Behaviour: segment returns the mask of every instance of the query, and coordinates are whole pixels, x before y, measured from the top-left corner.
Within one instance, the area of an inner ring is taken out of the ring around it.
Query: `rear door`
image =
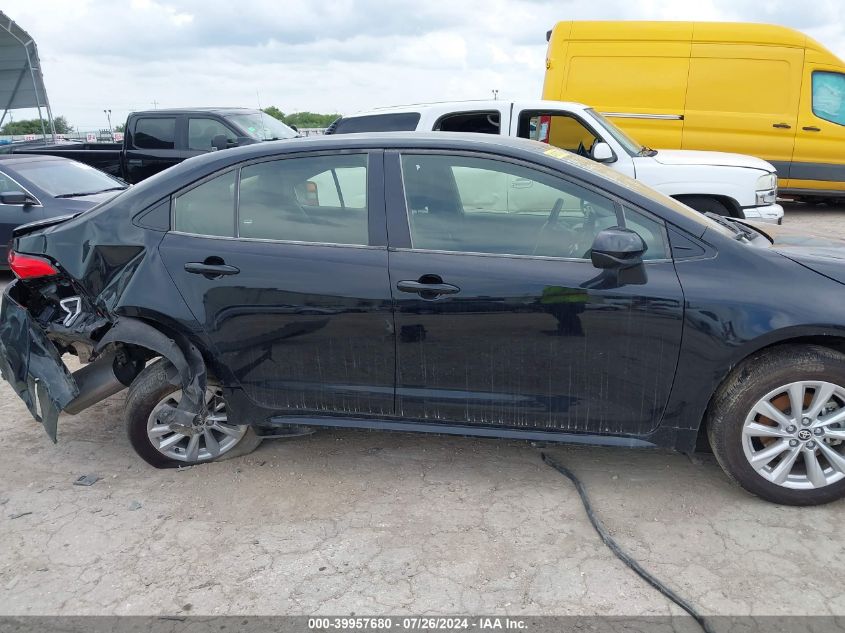
[[[216,348],[215,369],[227,385],[238,388],[255,404],[276,412],[293,413],[382,415],[393,413],[395,354],[385,232],[381,152],[299,155],[245,164],[216,175],[173,197],[173,227],[159,248],[167,269],[193,312]]]
[[[538,168],[473,153],[388,153],[388,205],[391,246],[390,273],[396,303],[397,361],[397,415],[454,424],[591,433],[646,433],[659,423],[667,401],[676,366],[681,338],[683,306],[681,288],[669,254],[663,222],[641,210],[624,207],[604,193]],[[594,268],[589,258],[594,235],[602,229],[621,224],[638,231],[649,246],[647,261],[638,274],[617,276]],[[481,198],[471,187],[498,177],[530,181],[533,189],[544,191],[551,207],[530,209],[465,204]]]
[[[137,183],[155,174],[188,158],[191,154],[187,151],[185,123],[185,117],[181,115],[145,115],[136,117],[127,131],[125,157],[125,172],[128,182]]]

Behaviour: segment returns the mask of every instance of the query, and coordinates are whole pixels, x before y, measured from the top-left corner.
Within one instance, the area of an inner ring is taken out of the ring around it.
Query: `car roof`
[[[35,154],[0,154],[0,165],[7,166],[14,166],[15,164],[48,161],[71,161],[68,158],[55,156]]]
[[[202,113],[215,114],[235,114],[256,113],[260,111],[254,108],[234,107],[199,107],[191,108],[186,107],[182,108],[174,108],[147,110],[132,112],[131,115],[157,115],[180,114]]]
[[[380,107],[343,116],[342,119],[397,113],[437,111],[447,112],[454,109],[466,112],[485,110],[496,110],[504,106],[508,109],[513,103],[522,107],[541,109],[546,108],[565,108],[579,110],[590,106],[577,102],[546,100],[514,101],[486,99],[488,100],[467,100],[418,103]]]

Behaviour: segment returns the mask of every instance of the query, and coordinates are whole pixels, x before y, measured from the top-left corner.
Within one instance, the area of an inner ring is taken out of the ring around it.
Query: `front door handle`
[[[776,123],[772,125],[773,128],[790,129],[791,125],[787,123]]]
[[[805,126],[801,129],[805,131],[815,132],[819,132],[822,130],[818,127],[814,126]]]
[[[189,262],[184,265],[185,272],[195,274],[201,274],[211,278],[229,275],[235,275],[241,271],[236,267],[224,264],[216,264],[201,262]]]
[[[403,292],[420,294],[425,299],[427,294],[433,298],[434,296],[455,294],[460,292],[460,288],[451,284],[443,283],[425,283],[417,281],[404,280],[397,282],[397,288]]]

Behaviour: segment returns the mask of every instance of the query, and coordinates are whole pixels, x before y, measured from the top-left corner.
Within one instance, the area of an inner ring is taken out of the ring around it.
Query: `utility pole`
[[[492,89],[492,92],[494,100],[497,100],[498,98],[498,94],[499,90],[497,89]]]
[[[154,106],[154,109],[157,109],[158,102],[155,99],[154,101],[150,103]]]

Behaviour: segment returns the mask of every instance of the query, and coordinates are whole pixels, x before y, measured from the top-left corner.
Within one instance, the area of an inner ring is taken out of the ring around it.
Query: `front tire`
[[[714,455],[727,474],[749,492],[778,504],[803,506],[827,503],[845,497],[845,355],[823,347],[790,345],[763,351],[738,366],[716,393],[707,414],[708,436]]]
[[[144,369],[135,379],[129,389],[125,407],[125,416],[130,443],[139,455],[148,463],[158,468],[172,468],[231,458],[248,454],[257,448],[262,439],[251,426],[231,424],[227,417],[222,392],[216,384],[210,381],[206,393],[209,416],[196,434],[190,436],[177,433],[158,423],[154,414],[160,406],[177,406],[182,390],[170,382],[169,375],[172,366],[167,360],[159,359]]]
[[[711,212],[724,217],[733,217],[731,211],[727,205],[721,201],[712,197],[702,196],[678,196],[677,199],[688,206],[701,213],[706,213]]]

